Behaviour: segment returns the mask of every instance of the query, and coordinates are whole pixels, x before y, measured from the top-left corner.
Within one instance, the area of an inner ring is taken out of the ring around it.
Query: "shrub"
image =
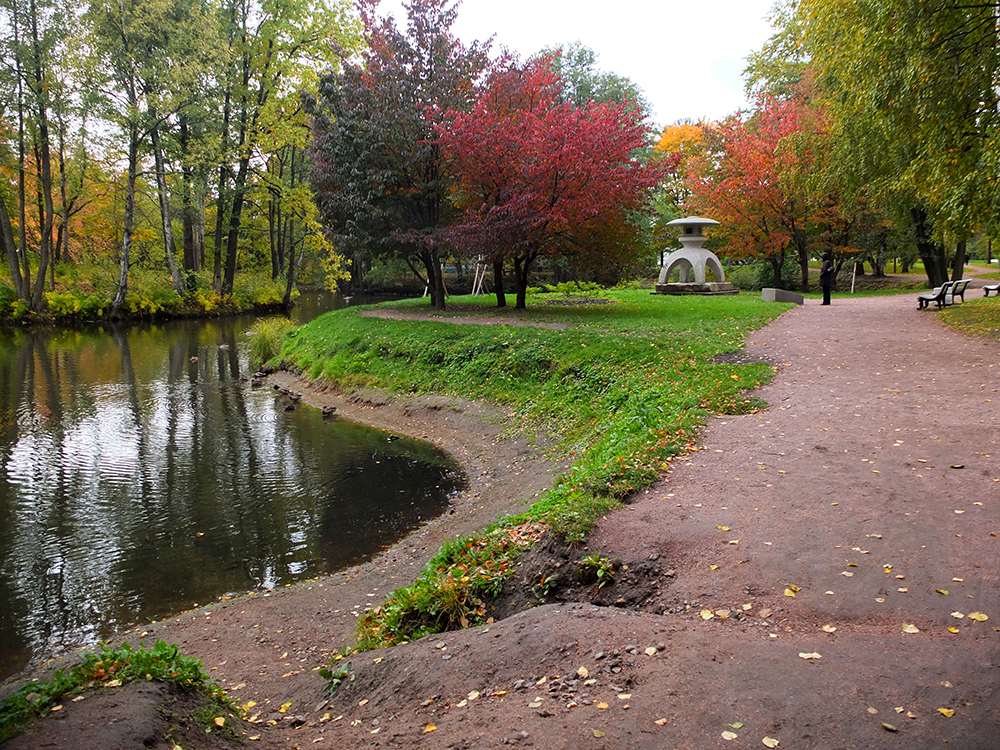
[[[282,343],[288,331],[297,327],[298,324],[286,318],[280,317],[271,317],[258,320],[247,334],[250,338],[250,358],[252,366],[256,368],[262,367],[266,362],[280,354]]]

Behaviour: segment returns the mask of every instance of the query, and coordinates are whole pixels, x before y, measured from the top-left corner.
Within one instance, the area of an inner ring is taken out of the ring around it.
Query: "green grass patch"
[[[260,318],[247,333],[250,337],[249,352],[251,365],[256,368],[262,367],[266,362],[279,354],[281,350],[282,341],[289,331],[297,327],[299,324],[287,318],[275,316],[276,317]]]
[[[82,663],[69,669],[59,669],[50,680],[28,683],[0,702],[0,743],[14,735],[32,721],[46,715],[59,703],[90,688],[101,687],[117,687],[138,679],[143,679],[174,683],[186,688],[204,691],[212,706],[222,706],[234,710],[221,687],[210,680],[199,659],[182,655],[178,647],[158,640],[153,648],[133,650],[127,643],[116,650],[102,645],[99,651],[85,654]]]
[[[530,538],[529,528],[547,527],[570,543],[581,542],[597,520],[628,496],[652,484],[668,467],[672,457],[694,450],[701,426],[712,414],[740,414],[757,410],[761,402],[745,394],[770,379],[772,368],[765,364],[731,364],[717,357],[740,350],[748,331],[764,325],[790,306],[763,302],[755,295],[724,297],[669,297],[638,290],[619,290],[583,297],[561,290],[533,295],[528,311],[496,310],[492,298],[451,298],[451,311],[432,312],[419,300],[397,301],[381,307],[420,313],[420,320],[389,320],[360,316],[358,307],[331,313],[287,335],[280,358],[284,365],[315,379],[325,379],[345,391],[366,387],[406,394],[434,393],[494,402],[508,415],[509,431],[530,437],[546,435],[573,464],[528,512],[443,549],[413,586],[398,591],[359,622],[359,645],[366,649],[480,621],[483,599],[510,571],[525,547],[505,537]],[[559,329],[502,325],[455,325],[441,319],[469,314],[562,325]]]
[[[971,299],[964,303],[948,306],[939,312],[942,321],[953,328],[968,334],[996,340],[1000,338],[1000,297]]]

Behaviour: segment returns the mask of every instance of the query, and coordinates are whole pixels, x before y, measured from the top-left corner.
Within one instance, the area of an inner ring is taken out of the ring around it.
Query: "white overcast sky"
[[[507,47],[524,58],[546,47],[579,41],[597,52],[599,69],[626,76],[643,89],[653,108],[653,122],[664,126],[681,119],[719,119],[745,106],[742,75],[748,55],[762,46],[772,31],[766,19],[775,0],[462,0],[453,32],[465,43],[495,35],[494,48]],[[399,0],[381,0],[380,14],[401,17]]]

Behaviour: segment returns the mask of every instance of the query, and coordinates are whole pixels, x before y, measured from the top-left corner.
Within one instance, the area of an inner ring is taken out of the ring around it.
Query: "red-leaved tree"
[[[558,101],[558,79],[551,67],[551,56],[520,64],[510,57],[497,62],[486,78],[470,112],[451,112],[437,131],[446,161],[456,179],[455,202],[462,212],[457,223],[445,231],[448,239],[461,253],[489,258],[498,272],[506,258],[513,261],[517,309],[525,308],[527,282],[532,263],[542,255],[562,256],[591,269],[619,261],[635,248],[636,227],[630,216],[648,200],[650,188],[656,184],[660,167],[643,163],[634,154],[646,143],[646,123],[635,107],[624,104],[577,104]],[[505,305],[502,286],[497,287],[498,306]]]
[[[771,263],[776,283],[780,283],[781,269],[787,252],[791,250],[800,267],[802,291],[808,291],[808,226],[821,218],[823,194],[813,176],[821,169],[823,133],[821,113],[802,98],[778,99],[763,96],[749,114],[740,113],[706,130],[707,151],[689,163],[690,209],[721,222],[727,242],[725,255],[738,258],[763,258]]]

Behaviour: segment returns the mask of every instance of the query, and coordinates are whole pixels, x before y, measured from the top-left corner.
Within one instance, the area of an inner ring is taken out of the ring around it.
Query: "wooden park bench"
[[[949,294],[950,299],[946,301],[946,304],[950,304],[954,303],[954,297],[961,297],[962,302],[964,303],[964,294],[972,279],[963,279],[958,281],[952,282],[953,286]]]
[[[988,297],[991,292],[997,293],[1000,297],[1000,283],[996,284],[990,285],[984,285],[983,289],[984,291],[984,296]]]
[[[954,304],[956,296],[960,298],[964,304],[964,295],[971,279],[963,279],[956,281],[949,281],[927,293],[923,294],[918,297],[918,309],[926,309],[932,302],[936,303],[939,309],[949,305]]]
[[[954,282],[948,281],[941,286],[934,289],[927,293],[918,296],[918,309],[927,309],[930,303],[936,303],[939,310],[950,303],[950,292]]]

